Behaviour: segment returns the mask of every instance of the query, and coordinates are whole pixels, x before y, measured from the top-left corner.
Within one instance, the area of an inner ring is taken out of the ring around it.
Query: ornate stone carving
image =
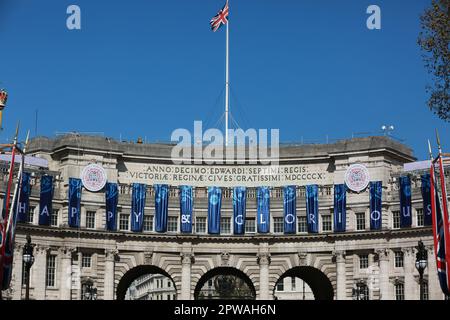
[[[388,261],[389,259],[389,253],[388,249],[384,248],[380,248],[382,249],[376,249],[375,252],[377,254],[379,262],[380,261]]]
[[[181,259],[182,264],[190,264],[194,263],[194,254],[191,252],[182,252],[180,253]]]
[[[271,256],[269,252],[261,252],[257,254],[257,263],[260,265],[266,265],[270,264],[271,260]]]
[[[116,248],[112,249],[105,249],[105,257],[107,261],[116,261],[118,256],[119,250]]]
[[[333,253],[334,258],[336,263],[345,263],[345,250],[335,250]],[[305,259],[306,261],[306,257],[305,255]]]
[[[148,251],[144,252],[144,264],[147,264],[148,265],[152,264],[153,252],[153,250],[146,250]]]
[[[222,251],[220,255],[221,262],[221,266],[228,266],[229,264],[230,255],[229,255],[228,251]]]
[[[76,248],[64,246],[59,248],[58,247],[58,252],[62,259],[63,258],[68,259],[72,259],[72,255],[77,251]]]

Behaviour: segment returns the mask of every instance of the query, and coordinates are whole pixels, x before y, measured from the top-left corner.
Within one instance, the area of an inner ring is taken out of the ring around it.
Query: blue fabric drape
[[[23,172],[21,184],[20,195],[18,207],[18,210],[17,221],[22,222],[27,221],[27,214],[29,210],[29,206],[30,186],[30,173],[26,172]]]
[[[382,227],[382,181],[371,181],[370,184],[370,230],[380,230]]]
[[[319,228],[318,213],[318,185],[306,185],[306,210],[307,214],[308,232],[313,233],[318,233]]]
[[[131,231],[136,232],[141,232],[143,229],[143,224],[144,212],[146,196],[146,184],[134,183],[132,185],[132,195],[131,218]]]
[[[221,208],[222,192],[220,187],[209,187],[208,190],[208,234],[220,234],[220,228]]]
[[[411,206],[411,182],[409,176],[403,176],[399,178],[400,182],[400,227],[402,228],[406,227],[410,227],[412,223]]]
[[[334,186],[334,232],[346,232],[346,184],[338,184]]]
[[[167,232],[168,208],[168,197],[169,189],[168,185],[162,184],[154,184],[155,196],[155,232]]]
[[[68,219],[68,223],[70,227],[80,227],[80,220],[81,200],[82,184],[81,179],[75,178],[69,178],[69,206]]]
[[[118,187],[117,183],[110,183],[108,182],[105,187],[106,212],[106,229],[111,231],[115,231],[117,227],[117,215],[118,193]]]
[[[431,174],[427,173],[421,176],[421,189],[423,201],[423,205],[424,223],[427,226],[432,225],[431,197],[430,188],[430,175]]]
[[[292,234],[296,232],[296,186],[285,186],[283,189],[283,194],[284,222],[284,234]]]
[[[235,187],[233,190],[233,216],[234,234],[245,234],[246,212],[246,187]]]
[[[270,231],[270,187],[258,187],[257,190],[257,229],[258,233],[269,233]]]
[[[180,214],[181,228],[181,232],[186,233],[192,233],[193,206],[193,190],[192,186],[179,186],[180,198]]]

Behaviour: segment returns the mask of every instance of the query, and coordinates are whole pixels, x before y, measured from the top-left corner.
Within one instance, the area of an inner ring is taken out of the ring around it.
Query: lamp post
[[[422,241],[420,240],[417,247],[416,247],[418,251],[416,254],[416,259],[415,266],[419,273],[420,298],[420,300],[424,300],[423,279],[423,273],[427,266],[427,251]]]
[[[25,269],[26,286],[26,290],[25,299],[29,301],[29,295],[30,275],[30,269],[34,262],[34,258],[33,251],[34,249],[32,244],[31,243],[31,236],[27,234],[26,240],[27,238],[27,242],[24,246],[23,251],[23,261]]]
[[[89,279],[83,284],[85,285],[84,300],[96,300],[97,298],[97,288],[93,287],[93,281],[90,279]]]
[[[389,137],[390,133],[391,132],[394,130],[394,126],[392,125],[382,125],[382,127],[381,128],[384,133],[384,135],[388,135]]]

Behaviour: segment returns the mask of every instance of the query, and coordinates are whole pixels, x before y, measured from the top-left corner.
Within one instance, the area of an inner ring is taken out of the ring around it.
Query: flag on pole
[[[211,28],[212,31],[215,32],[223,25],[227,24],[229,11],[228,1],[227,1],[224,7],[219,11],[217,15],[212,18],[210,22]]]

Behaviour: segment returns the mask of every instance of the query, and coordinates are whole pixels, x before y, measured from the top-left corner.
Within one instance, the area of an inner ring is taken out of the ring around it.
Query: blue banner
[[[30,186],[30,173],[27,172],[23,172],[22,177],[20,193],[18,206],[18,210],[17,221],[22,222],[28,221],[27,220],[27,214],[29,210],[29,206]]]
[[[186,233],[192,233],[193,206],[193,190],[192,186],[180,186],[179,191],[180,189],[180,210],[181,232]]]
[[[346,232],[346,184],[338,184],[334,186],[334,232]]]
[[[318,212],[318,185],[306,185],[306,210],[307,216],[308,232],[313,233],[318,233],[319,229]]]
[[[246,187],[235,187],[233,190],[233,216],[234,234],[245,234],[246,210]]]
[[[209,187],[208,190],[208,234],[219,234],[220,232],[221,205],[221,201],[222,193],[221,189],[218,187]]]
[[[136,232],[142,232],[143,228],[143,221],[145,204],[146,196],[146,184],[134,183],[132,185],[132,193],[131,216],[131,231]]]
[[[283,196],[284,218],[284,234],[292,234],[296,232],[296,186],[284,186],[283,191],[284,198]]]
[[[257,190],[257,229],[258,233],[270,233],[270,191],[269,187],[258,187]]]
[[[430,182],[430,175],[431,174],[427,173],[421,176],[421,188],[423,200],[424,225],[427,226],[432,225],[432,218],[431,203]]]
[[[50,225],[50,217],[52,210],[53,186],[53,177],[46,175],[41,177],[40,201],[39,214],[39,225]]]
[[[162,184],[154,184],[155,196],[155,232],[167,232],[168,214],[168,199],[169,189],[168,185]]]
[[[381,230],[382,226],[382,181],[371,181],[370,184],[370,230]]]
[[[411,204],[411,182],[409,176],[403,176],[399,178],[400,184],[400,227],[402,228],[406,227],[410,227],[412,223],[412,218],[411,211],[412,213]]]
[[[69,200],[68,223],[70,227],[80,227],[81,203],[81,198],[82,184],[81,179],[75,178],[69,178]]]
[[[118,187],[117,183],[111,183],[107,182],[105,188],[106,211],[106,229],[111,231],[115,231],[117,227],[117,215],[118,193]]]

